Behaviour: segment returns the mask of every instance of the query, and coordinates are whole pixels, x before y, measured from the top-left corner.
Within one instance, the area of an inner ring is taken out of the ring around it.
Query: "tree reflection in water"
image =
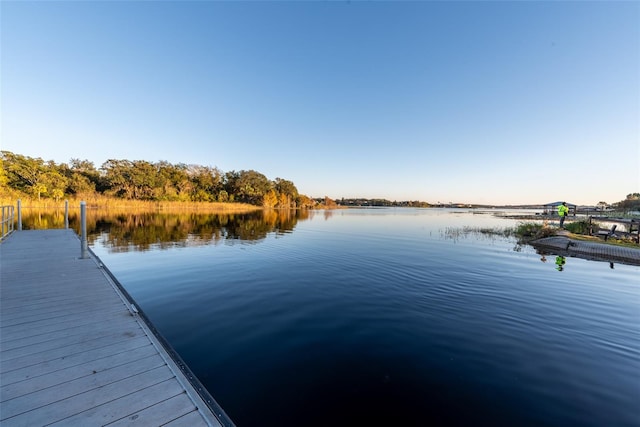
[[[88,209],[86,217],[88,241],[91,245],[97,238],[102,238],[105,244],[115,252],[142,251],[152,248],[168,248],[178,246],[191,246],[217,244],[224,242],[242,241],[246,243],[256,242],[266,238],[269,233],[284,234],[292,232],[298,221],[309,219],[313,216],[313,211],[305,210],[282,210],[278,209],[254,211],[245,213],[152,212],[129,212],[106,210],[94,210]],[[46,210],[24,209],[22,213],[23,229],[65,228],[64,210]],[[80,213],[71,211],[69,215],[69,227],[80,233]]]

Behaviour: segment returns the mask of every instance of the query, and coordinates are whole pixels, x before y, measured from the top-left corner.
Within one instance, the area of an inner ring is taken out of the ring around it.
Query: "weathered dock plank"
[[[174,421],[188,415],[192,412],[192,408],[184,405],[184,399],[180,399],[180,395],[169,397],[165,400],[141,410],[139,414],[145,417],[146,422],[150,422],[153,425],[161,425],[167,422],[163,419],[158,417],[157,414],[164,412],[168,412],[175,415]],[[112,426],[127,426],[136,421],[129,418],[122,418],[109,425]]]
[[[113,400],[99,407],[65,419],[63,422],[55,423],[52,425],[76,426],[81,427],[88,424],[93,425],[109,425],[120,422],[129,425],[141,425],[136,421],[141,418],[153,425],[162,425],[159,423],[151,423],[152,414],[145,415],[140,413],[146,411],[152,412],[158,409],[157,405],[169,399],[178,399],[181,403],[182,412],[185,412],[185,408],[190,412],[194,407],[185,404],[185,400],[180,398],[184,392],[179,385],[174,382],[168,383],[162,382],[124,397]],[[136,411],[134,415],[129,415],[132,410]]]
[[[143,320],[131,311],[127,298],[93,256],[81,260],[80,241],[71,230],[16,231],[0,245],[0,422],[1,426],[88,425],[165,425],[212,426],[233,425],[223,413],[214,414],[191,385],[178,366]]]
[[[25,370],[26,375],[10,383],[3,384],[3,397],[6,399],[12,399],[50,387],[80,378],[93,375],[109,369],[113,369],[138,360],[155,355],[157,353],[155,348],[151,345],[147,345],[130,351],[118,353],[87,362],[78,364],[73,366],[48,372]]]
[[[144,331],[140,329],[136,330],[130,330],[125,337],[118,332],[102,328],[91,335],[86,333],[66,336],[56,340],[48,340],[26,346],[19,346],[12,349],[3,349],[0,360],[8,364],[4,366],[8,369],[12,360],[21,359],[20,365],[24,366],[35,363],[30,358],[35,360],[36,363],[43,358],[50,360],[58,354],[65,356],[69,355],[67,348],[70,346],[75,346],[77,352],[84,352],[86,349],[94,347],[102,347],[106,344],[115,343],[122,341],[127,341],[131,337],[144,337]]]
[[[64,369],[71,368],[88,363],[95,363],[100,359],[122,353],[129,353],[141,347],[151,345],[145,338],[122,342],[109,346],[100,348],[82,353],[70,354],[66,356],[55,359],[48,360],[44,363],[26,366],[25,367],[4,372],[1,381],[0,392],[1,394],[5,385],[31,378],[35,378],[49,373]]]
[[[22,396],[7,400],[3,405],[3,412],[2,416],[7,418],[43,407],[62,400],[82,395],[82,399],[77,398],[65,406],[64,410],[68,411],[74,406],[83,407],[83,400],[90,399],[95,402],[96,396],[86,392],[101,388],[100,398],[107,398],[108,392],[119,393],[117,386],[108,388],[121,381],[132,380],[142,384],[146,378],[155,383],[171,378],[172,372],[162,369],[164,362],[160,356],[154,355],[148,357],[88,376],[83,377],[70,381],[65,381],[53,387],[44,388]]]
[[[62,331],[77,327],[82,327],[86,330],[92,330],[94,326],[113,320],[115,321],[127,319],[124,315],[117,318],[109,315],[105,316],[98,313],[95,316],[92,314],[81,316],[74,320],[69,320],[61,322],[52,322],[42,325],[29,325],[25,326],[19,325],[12,328],[8,327],[3,331],[0,343],[3,344],[16,340],[23,339],[26,337],[50,334],[58,331]],[[121,306],[117,311],[110,313],[113,314],[121,313]]]
[[[107,323],[103,322],[94,323],[90,327],[90,332],[87,331],[88,328],[84,325],[75,326],[71,328],[49,332],[44,334],[26,335],[20,336],[14,339],[3,342],[0,345],[2,349],[2,357],[10,358],[8,353],[12,350],[24,347],[33,346],[32,351],[38,345],[44,345],[58,343],[63,343],[67,340],[82,339],[86,340],[92,338],[97,338],[103,335],[110,335],[115,333],[114,328],[126,327],[126,323],[128,323],[130,319],[120,319],[122,320]]]
[[[3,416],[9,421],[10,425],[21,425],[44,426],[54,422],[58,422],[85,411],[89,408],[97,408],[112,400],[123,396],[121,391],[126,390],[127,394],[146,389],[153,385],[171,380],[173,375],[170,370],[159,367],[153,370],[133,375],[116,382],[82,391],[75,395],[33,408],[22,413],[14,414],[13,407],[9,407],[6,416],[3,404]],[[166,419],[173,419],[173,414],[166,413],[162,415]],[[37,403],[45,402],[44,398]],[[3,427],[7,421],[3,420]],[[147,425],[145,421],[140,425]]]

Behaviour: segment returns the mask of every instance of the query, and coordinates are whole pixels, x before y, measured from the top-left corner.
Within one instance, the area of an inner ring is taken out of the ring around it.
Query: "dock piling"
[[[80,204],[81,216],[81,258],[83,259],[87,258],[87,241],[86,218],[86,202],[82,200]]]
[[[21,199],[18,199],[17,202],[17,230],[20,231],[22,230],[22,224],[21,205]]]

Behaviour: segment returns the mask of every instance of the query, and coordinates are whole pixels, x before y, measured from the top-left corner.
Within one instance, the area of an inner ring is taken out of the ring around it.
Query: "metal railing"
[[[4,240],[10,233],[14,231],[14,213],[15,211],[14,206],[10,205],[0,206],[1,212],[1,232],[0,241]]]
[[[3,206],[0,206],[1,212],[1,227],[0,243],[10,234],[14,231],[14,222],[16,222],[16,211],[12,205],[7,205]],[[81,214],[81,258],[87,258],[87,244],[86,221],[86,202],[82,201],[80,204]],[[22,215],[21,200],[17,199],[17,231],[22,231]],[[64,212],[65,229],[69,229],[69,202],[65,199],[65,214]]]

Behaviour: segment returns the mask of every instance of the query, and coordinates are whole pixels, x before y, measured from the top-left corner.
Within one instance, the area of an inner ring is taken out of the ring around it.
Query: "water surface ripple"
[[[448,227],[513,225],[512,221],[462,211],[395,209],[339,211],[332,216],[317,215],[298,223],[291,233],[270,233],[259,242],[158,249],[141,252],[116,253],[98,238],[94,249],[239,426],[469,426],[640,426],[640,296],[637,267],[568,258],[563,271],[556,270],[553,253],[544,258],[529,247],[518,248],[512,239],[467,234],[453,238],[443,231]]]

